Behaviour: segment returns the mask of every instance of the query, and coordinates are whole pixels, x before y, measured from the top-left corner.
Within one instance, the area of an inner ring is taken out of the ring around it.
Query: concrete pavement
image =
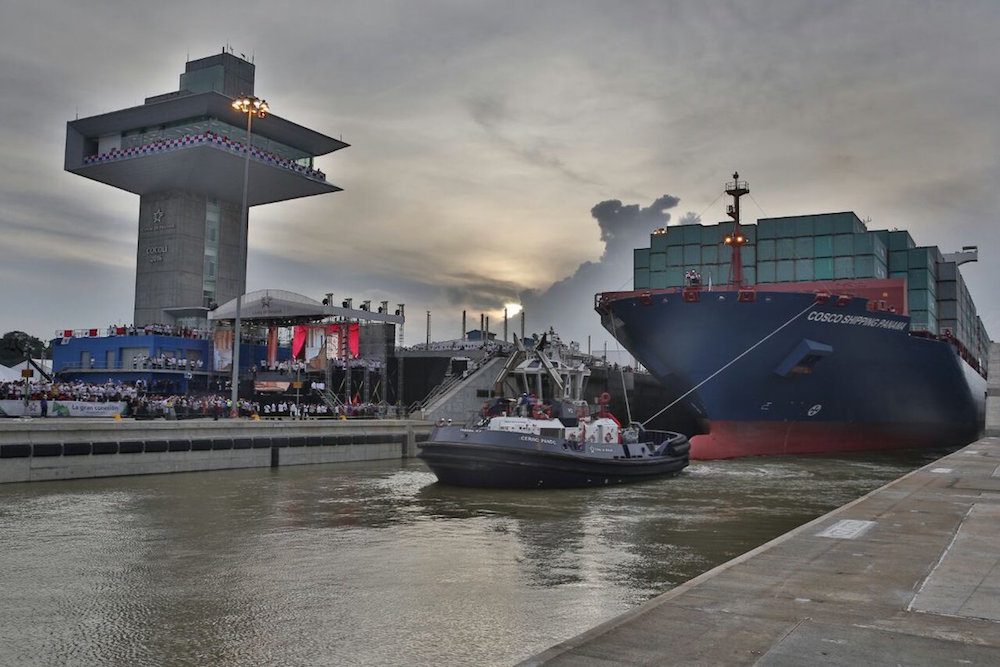
[[[916,471],[649,601],[644,605],[527,660],[524,665],[859,665],[1000,665],[1000,438],[989,437]]]

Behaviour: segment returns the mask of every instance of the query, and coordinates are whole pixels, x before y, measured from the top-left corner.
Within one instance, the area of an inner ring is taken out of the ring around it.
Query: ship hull
[[[621,450],[621,444],[587,443],[578,451],[567,441],[520,434],[453,427],[438,427],[429,440],[419,444],[420,450],[418,457],[424,461],[442,484],[461,486],[496,488],[573,488],[638,482],[676,474],[689,464],[689,443],[683,435],[676,434],[665,452],[660,455],[638,454],[642,442],[631,446],[632,458],[620,458],[611,452]]]
[[[692,436],[691,458],[708,459],[753,455],[806,454],[962,445],[976,438],[982,429],[986,381],[966,363],[948,341],[909,335],[909,318],[893,313],[867,311],[867,298],[829,299],[819,304],[813,292],[774,291],[758,288],[751,300],[741,301],[733,290],[700,291],[696,300],[679,290],[605,295],[598,308],[605,327],[665,385],[668,394],[688,411],[710,421],[710,432]]]

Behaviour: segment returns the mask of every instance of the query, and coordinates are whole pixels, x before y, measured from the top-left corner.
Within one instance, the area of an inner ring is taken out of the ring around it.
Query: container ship
[[[691,224],[653,230],[649,247],[634,250],[634,290],[596,294],[595,305],[605,328],[665,386],[670,410],[690,414],[690,423],[708,423],[707,432],[691,433],[691,458],[714,459],[756,455],[828,453],[903,448],[958,446],[974,440],[983,430],[989,338],[958,267],[977,258],[976,247],[945,255],[935,246],[918,247],[906,230],[871,230],[852,212],[758,219],[756,226],[740,224],[740,197],[749,194],[749,185],[736,175],[725,187],[733,202],[726,208],[731,221],[712,225]]]

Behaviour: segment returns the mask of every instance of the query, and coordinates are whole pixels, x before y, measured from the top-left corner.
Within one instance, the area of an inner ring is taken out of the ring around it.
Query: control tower
[[[201,328],[206,326],[208,310],[246,292],[246,241],[240,242],[241,209],[246,135],[246,115],[232,109],[233,98],[253,94],[255,65],[226,51],[187,63],[178,90],[146,99],[144,105],[67,122],[65,170],[140,195],[134,316],[134,325],[163,324]],[[314,158],[348,146],[341,141],[273,115],[255,119],[252,127],[248,189],[248,206],[263,204],[341,190],[312,165]]]

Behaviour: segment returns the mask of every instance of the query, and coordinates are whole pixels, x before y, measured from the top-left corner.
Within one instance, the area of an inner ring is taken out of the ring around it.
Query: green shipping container
[[[757,264],[757,272],[758,280],[763,283],[771,283],[776,282],[776,262],[772,261],[764,261]]]
[[[936,299],[932,293],[927,290],[919,289],[908,289],[908,302],[910,310],[920,310],[936,312]]]
[[[936,281],[927,269],[911,269],[908,273],[908,284],[911,289],[918,289],[936,291]]]
[[[904,231],[892,231],[888,232],[889,240],[888,248],[890,252],[895,251],[904,251],[915,247],[915,244],[908,231],[902,230]]]
[[[684,263],[683,250],[683,246],[672,246],[667,248],[666,253],[666,262],[668,267],[682,266]]]
[[[814,279],[819,280],[826,280],[834,278],[834,258],[830,257],[824,257],[814,259]]]
[[[800,259],[795,261],[795,279],[799,281],[809,281],[814,280],[814,259]]]
[[[830,216],[822,215],[816,217],[814,224],[814,233],[817,235],[832,235],[833,231],[833,222]]]
[[[795,264],[793,260],[779,260],[776,265],[776,282],[793,282],[795,279]]]
[[[701,251],[702,260],[706,263],[715,263],[718,261],[719,253],[719,247],[716,245],[703,245]]]
[[[683,248],[683,265],[691,267],[695,267],[701,264],[701,245],[685,245]]]
[[[888,262],[890,271],[907,271],[909,267],[908,264],[908,256],[907,251],[891,251],[889,254],[889,260]]]
[[[667,268],[666,253],[654,253],[650,255],[648,268],[652,271],[662,271]]]
[[[642,269],[636,268],[634,272],[633,289],[649,289],[650,285],[649,280],[650,282],[649,270],[644,268]]]
[[[814,257],[833,257],[833,236],[829,235],[817,236],[814,239]]]
[[[773,239],[761,239],[756,245],[758,259],[768,261],[776,259],[776,241]]]
[[[742,266],[754,266],[756,263],[756,258],[757,252],[755,247],[751,246],[744,246],[741,251]]]
[[[651,289],[659,289],[667,287],[666,278],[666,271],[651,271],[649,285]]]
[[[634,268],[649,268],[650,256],[649,248],[640,248],[634,249],[633,253],[634,263],[633,261]]]
[[[683,269],[671,267],[666,270],[666,287],[678,287],[684,285],[684,275],[685,271]]]
[[[653,234],[650,238],[650,252],[653,253],[666,251],[668,245],[673,245],[668,242],[668,239],[671,239],[676,235],[675,230],[678,228],[670,228],[666,234]]]
[[[756,271],[753,266],[744,268],[744,278],[745,284],[750,285],[756,284],[757,280]]]
[[[774,219],[763,219],[758,221],[757,228],[757,237],[758,241],[765,239],[773,239],[777,238],[778,221]]]
[[[795,255],[795,239],[791,238],[778,238],[776,244],[777,260],[787,260],[794,259]]]
[[[854,277],[859,278],[876,278],[876,259],[873,254],[865,255],[855,256],[854,261]]]
[[[838,257],[834,258],[834,279],[849,278],[853,278],[854,266],[854,259],[853,255],[848,257]]]
[[[679,227],[684,245],[689,245],[696,244],[701,245],[702,241],[702,226],[697,224],[693,224],[689,225],[681,225]]]
[[[814,237],[799,237],[795,239],[795,259],[810,259],[815,256],[814,249]]]
[[[834,256],[838,257],[851,256],[854,254],[854,249],[853,234],[839,234],[834,236],[834,247],[833,245]]]
[[[815,216],[804,216],[796,219],[793,222],[793,235],[797,237],[813,237],[815,234]]]

